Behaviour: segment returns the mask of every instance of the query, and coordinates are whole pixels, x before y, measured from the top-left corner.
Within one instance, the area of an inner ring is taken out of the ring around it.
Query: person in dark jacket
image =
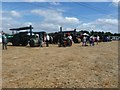
[[[40,47],[43,47],[42,43],[43,45],[43,37],[42,39],[43,35],[41,33],[39,37]]]
[[[6,37],[4,32],[2,32],[2,47],[3,51],[5,48],[7,51],[7,37]]]

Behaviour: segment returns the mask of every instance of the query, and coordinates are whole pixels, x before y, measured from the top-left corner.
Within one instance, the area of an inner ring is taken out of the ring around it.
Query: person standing
[[[83,42],[82,46],[86,46],[87,38],[85,35],[83,38]]]
[[[46,34],[46,47],[49,47],[49,42],[50,38],[48,34]]]
[[[89,41],[90,42],[90,46],[93,46],[93,36],[90,36]]]
[[[43,47],[42,43],[43,45],[43,38],[41,37],[43,37],[41,33],[39,37],[40,47]]]
[[[7,37],[6,37],[4,32],[2,32],[2,47],[3,51],[5,48],[7,51]]]
[[[98,36],[96,37],[97,41],[97,46],[100,39],[100,37]]]
[[[94,35],[93,37],[93,47],[95,44],[95,39],[96,39]]]
[[[68,40],[68,46],[71,46],[72,44],[72,40],[73,42],[72,37],[69,32],[68,34],[68,38],[67,36]]]

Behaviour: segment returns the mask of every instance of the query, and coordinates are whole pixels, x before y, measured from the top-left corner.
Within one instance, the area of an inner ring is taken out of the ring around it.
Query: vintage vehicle
[[[62,28],[61,26],[60,28],[60,32],[58,32],[58,45],[59,47],[63,47],[72,46],[72,39],[71,41],[68,37],[65,31],[63,33]],[[65,34],[66,34],[66,36],[64,36]]]
[[[45,32],[34,32],[32,31],[33,27],[30,25],[29,27],[25,27],[17,28],[9,29],[12,31],[13,35],[12,36],[8,38],[9,42],[11,42],[13,46],[18,46],[22,45],[23,46],[27,46],[28,44],[32,47],[41,45],[40,44],[39,41],[40,39],[38,38],[42,37],[39,35],[42,35],[43,38]],[[18,32],[19,30],[19,33],[14,34],[14,31]],[[23,32],[20,32],[21,31]]]

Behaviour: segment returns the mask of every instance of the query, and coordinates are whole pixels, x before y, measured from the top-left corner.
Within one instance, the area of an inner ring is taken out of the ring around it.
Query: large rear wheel
[[[20,44],[20,40],[18,35],[14,35],[16,36],[13,36],[12,41],[12,45],[15,46],[19,46]]]
[[[23,43],[22,41],[22,46],[27,46],[28,42],[29,41],[24,41]]]

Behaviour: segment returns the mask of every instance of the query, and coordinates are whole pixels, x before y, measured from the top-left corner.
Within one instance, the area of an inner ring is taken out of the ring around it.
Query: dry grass
[[[72,87],[81,88],[91,87],[96,88],[113,88],[117,87],[118,83],[118,44],[117,40],[112,42],[104,43],[103,42],[93,47],[87,46],[89,47],[82,47],[81,44],[75,44],[71,47],[65,47],[67,48],[61,47],[57,47],[57,45],[50,45],[50,47],[36,47],[32,48],[28,47],[20,47],[8,46],[8,50],[6,51],[7,50],[2,51],[3,73],[2,71],[3,77],[3,88],[13,88],[17,87],[26,88],[53,88],[55,87],[74,88]]]

